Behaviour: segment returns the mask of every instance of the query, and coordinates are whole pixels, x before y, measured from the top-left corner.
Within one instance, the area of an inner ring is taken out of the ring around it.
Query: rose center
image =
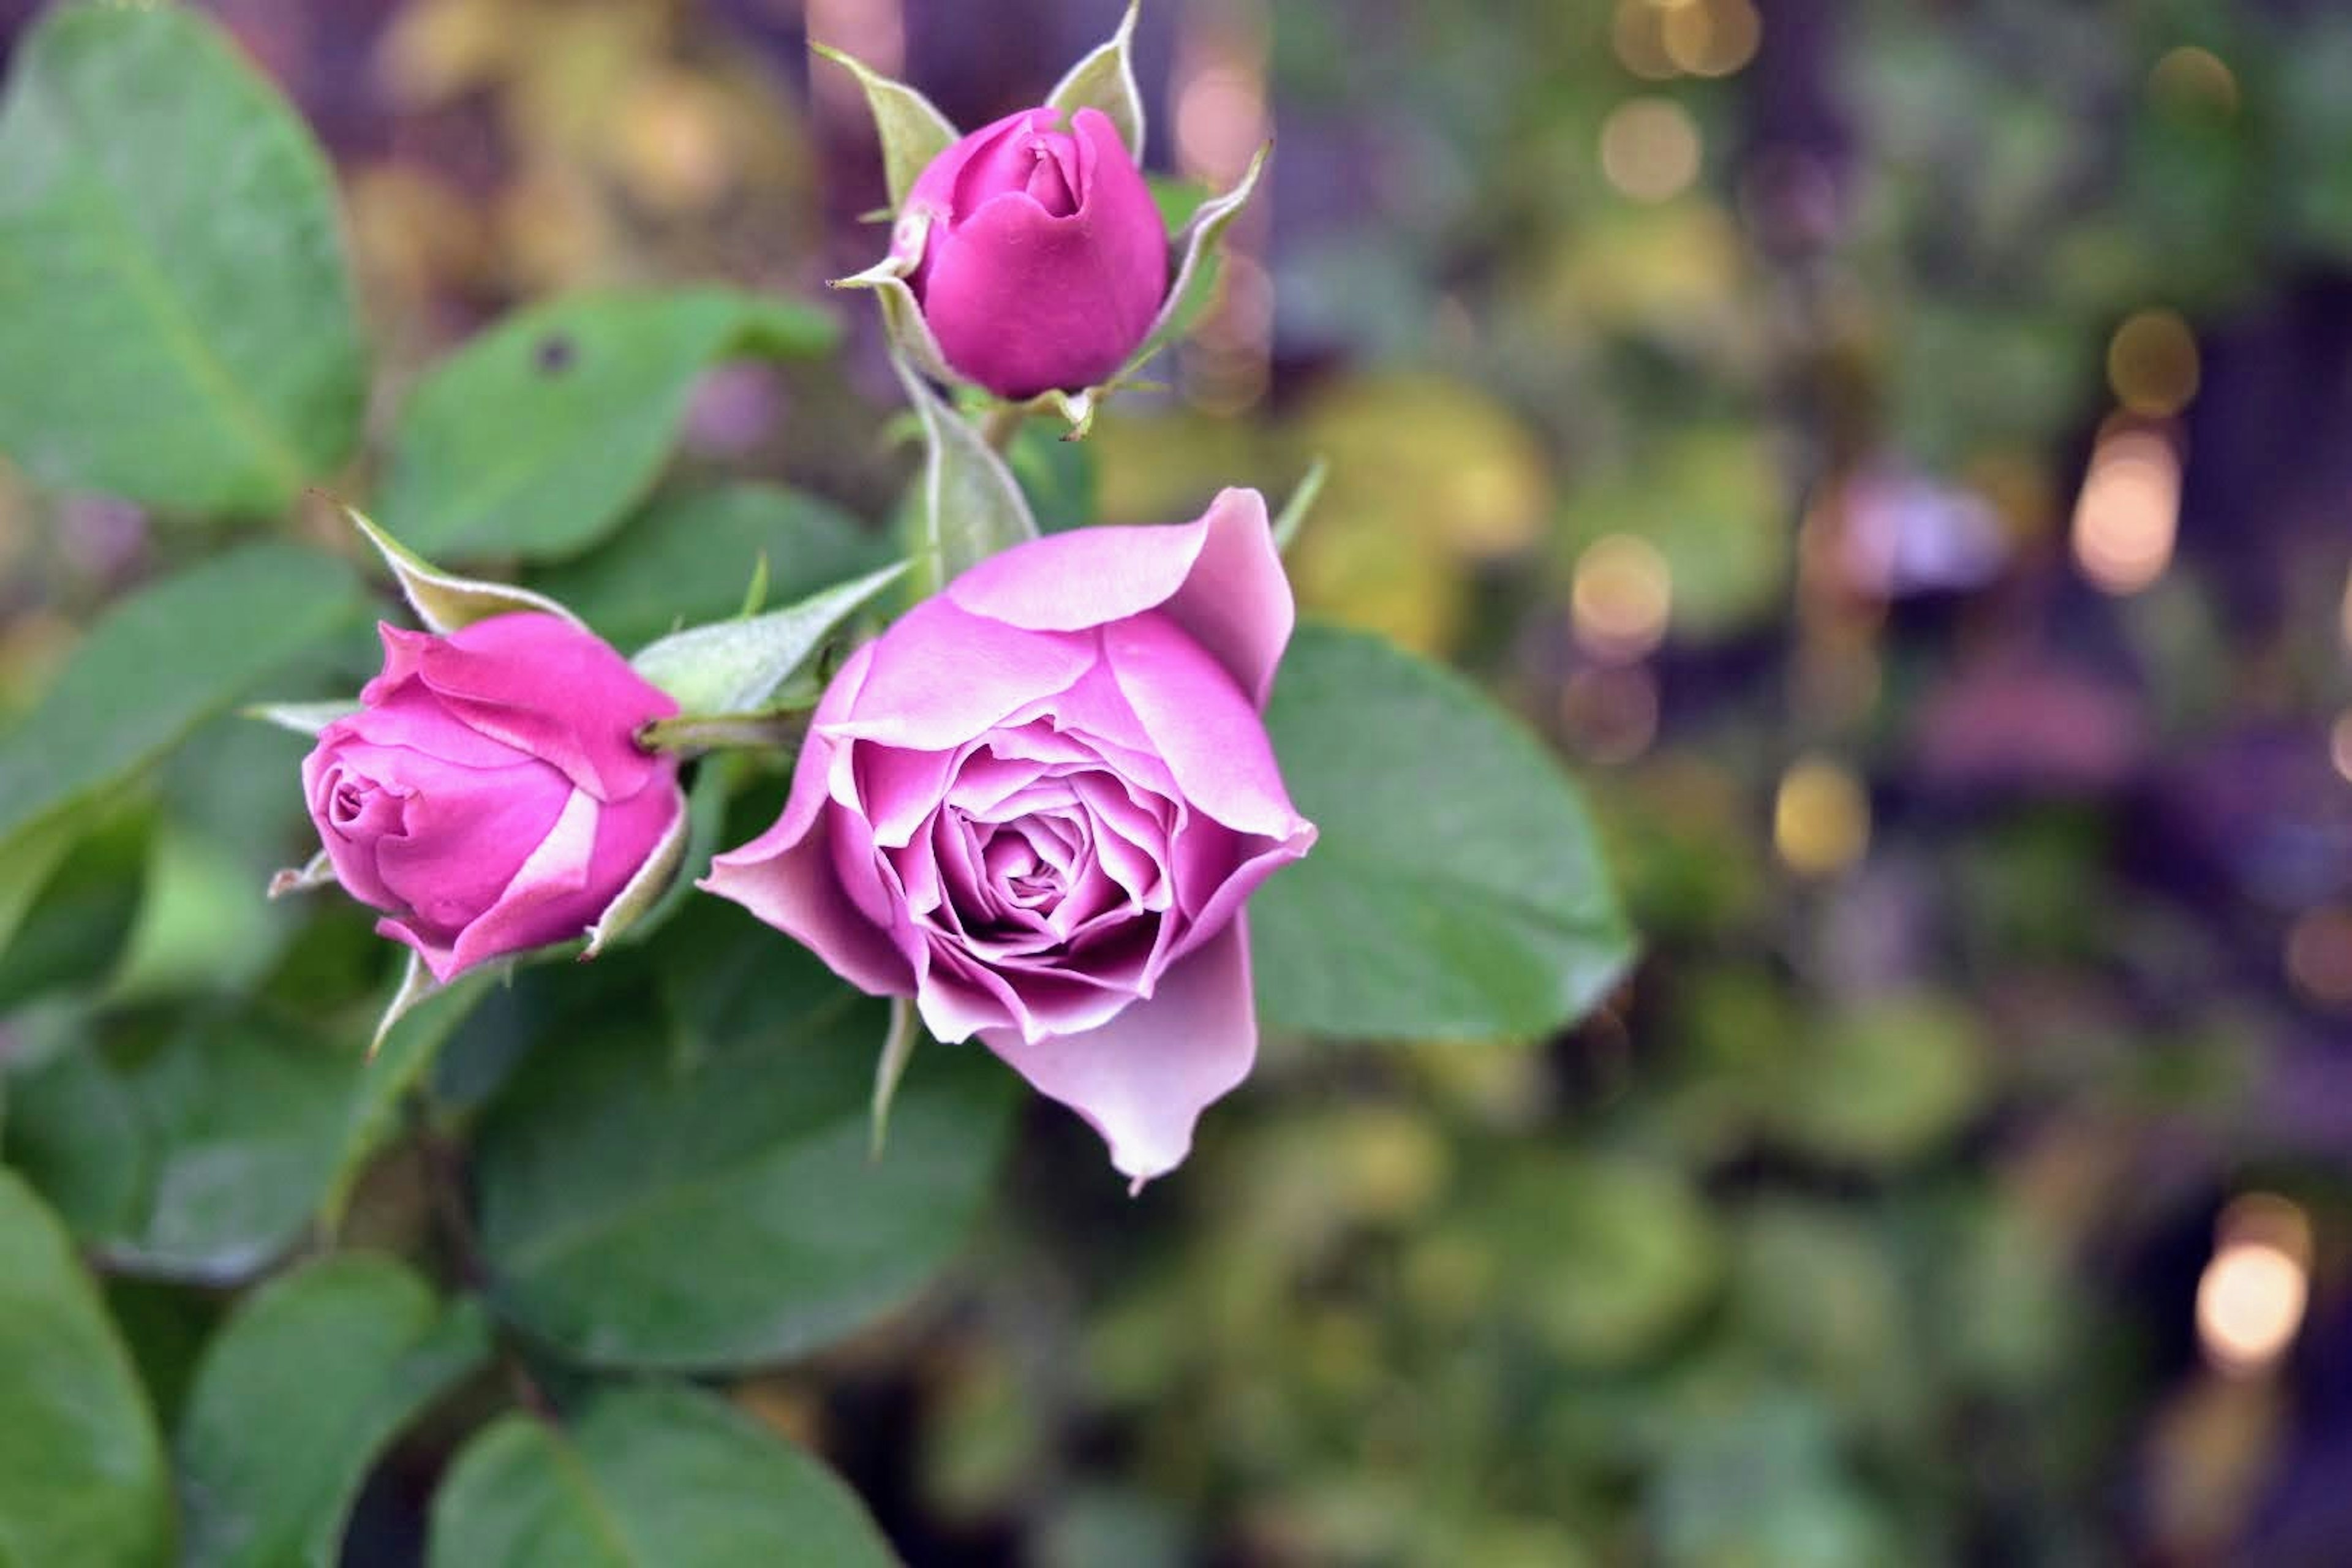
[[[337,783],[331,794],[329,813],[331,824],[339,828],[348,828],[357,823],[364,812],[372,789],[361,783],[346,778]]]

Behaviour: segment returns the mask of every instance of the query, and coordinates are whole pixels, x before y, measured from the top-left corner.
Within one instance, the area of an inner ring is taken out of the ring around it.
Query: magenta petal
[[[376,868],[386,888],[426,925],[456,930],[486,912],[579,795],[562,774],[536,762],[489,771],[456,767],[419,753],[399,755],[400,776],[413,792],[406,805],[404,834],[379,838],[375,846]]]
[[[1245,930],[1239,920],[1166,973],[1150,999],[1131,1003],[1107,1024],[1089,1031],[1026,1043],[1013,1031],[987,1030],[982,1041],[1043,1093],[1073,1108],[1108,1141],[1113,1164],[1139,1186],[1181,1163],[1189,1151],[1194,1124],[1202,1110],[1243,1081],[1254,1062],[1256,1031]]]
[[[604,802],[625,798],[645,786],[660,764],[636,745],[633,735],[648,721],[676,713],[676,701],[639,677],[617,652],[592,635],[555,616],[526,612],[489,617],[433,642],[422,651],[416,672],[457,719],[488,735],[545,760]]]
[[[341,731],[377,745],[405,747],[466,768],[495,769],[530,762],[530,753],[463,723],[422,680],[411,679],[387,685],[382,680],[371,683],[366,706],[338,722]]]
[[[1103,631],[1107,664],[1174,778],[1178,798],[1237,831],[1288,838],[1303,823],[1289,801],[1258,711],[1222,666],[1162,614],[1151,613],[1118,623]]]
[[[597,844],[602,805],[585,791],[574,791],[553,826],[532,851],[489,910],[458,933],[450,959],[452,973],[469,968],[488,959],[578,937],[601,911],[603,901],[588,885]],[[436,980],[449,977],[436,971]]]

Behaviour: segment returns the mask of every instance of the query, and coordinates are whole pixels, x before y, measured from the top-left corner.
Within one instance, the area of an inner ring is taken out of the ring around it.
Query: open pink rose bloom
[[[1009,116],[961,138],[933,160],[908,192],[901,217],[920,212],[926,219],[921,257],[908,280],[945,359],[955,371],[1003,397],[1021,399],[1053,389],[1076,390],[1108,381],[1139,348],[1162,307],[1169,282],[1169,239],[1150,189],[1108,118],[1097,109],[1079,110],[1064,131],[1060,110],[1039,108]]]
[[[671,699],[639,678],[614,650],[583,629],[552,614],[516,613],[483,620],[446,637],[382,626],[385,667],[362,691],[362,710],[326,728],[301,767],[307,802],[339,882],[356,899],[384,912],[377,932],[409,945],[441,982],[496,956],[581,936],[668,837],[683,810],[675,756],[649,754],[633,738],[645,722],[677,711]]]
[[[946,1042],[978,1037],[1044,1093],[1077,1110],[1108,1141],[1114,1164],[1139,1184],[1181,1163],[1199,1113],[1248,1074],[1256,1037],[1244,903],[1268,874],[1307,852],[1316,833],[1289,803],[1260,716],[1295,615],[1261,497],[1230,489],[1193,524],[1091,528],[1028,542],[978,564],[847,660],[817,709],[782,816],[763,837],[719,858],[704,885],[807,944],[845,977],[874,994],[911,995],[929,1032]]]

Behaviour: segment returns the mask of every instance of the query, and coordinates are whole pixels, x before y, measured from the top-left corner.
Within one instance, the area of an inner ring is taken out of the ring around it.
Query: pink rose
[[[1076,391],[1110,379],[1141,343],[1160,311],[1169,283],[1168,239],[1150,192],[1108,119],[1097,109],[1079,110],[1067,132],[1059,129],[1060,110],[1040,108],[1010,116],[960,139],[930,163],[909,191],[900,218],[919,211],[928,218],[921,256],[908,282],[950,367],[1006,398],[1024,399],[1052,389]]]
[[[444,637],[382,625],[385,668],[362,690],[362,711],[327,726],[301,769],[307,801],[338,880],[356,900],[385,912],[377,932],[410,945],[440,981],[499,955],[582,936],[664,842],[683,809],[675,758],[642,751],[633,737],[646,721],[677,712],[676,702],[637,676],[614,648],[557,615],[519,612],[482,620]]]
[[[1247,1076],[1256,1038],[1244,902],[1268,874],[1307,852],[1317,831],[1291,806],[1259,715],[1293,623],[1293,603],[1257,493],[1229,489],[1194,524],[1083,529],[1025,543],[975,566],[848,659],[817,709],[782,819],[756,841],[719,858],[704,885],[805,943],[852,983],[875,994],[911,995],[931,1034],[949,1042],[975,1036],[1044,1093],[1077,1110],[1108,1140],[1115,1165],[1139,1184],[1181,1163],[1200,1111]]]

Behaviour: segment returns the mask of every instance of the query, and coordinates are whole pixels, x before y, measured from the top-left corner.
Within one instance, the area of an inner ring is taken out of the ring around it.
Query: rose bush
[[[1199,1112],[1247,1075],[1256,1042],[1244,903],[1268,874],[1308,851],[1316,831],[1291,805],[1259,716],[1293,625],[1293,602],[1257,493],[1228,489],[1199,521],[1183,526],[1097,528],[1035,540],[982,562],[856,652],[834,679],[816,711],[782,816],[766,835],[719,858],[704,885],[805,943],[852,983],[874,994],[912,997],[929,1030],[946,1042],[977,1037],[1044,1093],[1076,1109],[1108,1140],[1114,1165],[1139,1184],[1182,1161]]]
[[[1040,107],[1008,116],[959,139],[929,163],[908,194],[893,250],[949,366],[999,395],[1019,400],[1051,390],[1076,391],[1109,379],[1142,342],[1161,310],[1170,278],[1168,238],[1150,191],[1107,116],[1096,109],[1079,109],[1064,131],[1062,111]]]
[[[443,637],[381,625],[386,663],[362,692],[360,711],[326,727],[301,768],[305,797],[336,879],[356,900],[385,912],[376,931],[414,949],[438,982],[500,955],[582,936],[674,833],[684,808],[675,756],[641,750],[634,736],[647,721],[677,712],[676,702],[635,674],[615,650],[559,615],[524,612],[491,616]]]

